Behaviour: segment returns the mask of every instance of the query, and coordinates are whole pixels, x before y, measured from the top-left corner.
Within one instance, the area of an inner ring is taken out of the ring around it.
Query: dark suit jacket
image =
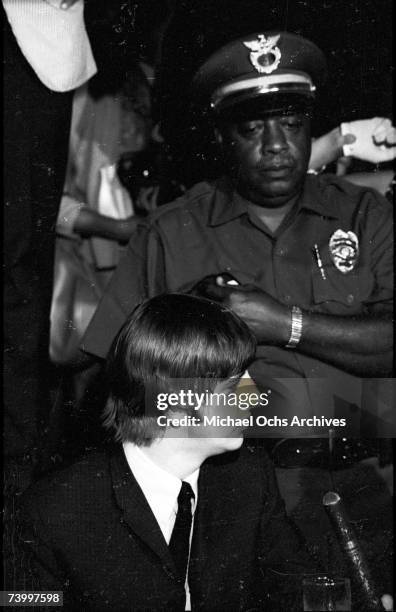
[[[184,603],[184,586],[176,576],[176,570],[166,542],[141,490],[130,471],[121,447],[117,447],[112,453],[91,453],[78,463],[34,486],[24,496],[22,513],[23,541],[30,551],[31,568],[42,590],[63,590],[65,599],[65,610],[168,611],[182,610]],[[259,441],[245,444],[240,451],[220,455],[205,462],[201,468],[198,499],[191,553],[189,580],[193,610],[211,611],[222,610],[302,610],[300,587],[303,568],[313,571],[298,534],[286,517],[270,460]]]

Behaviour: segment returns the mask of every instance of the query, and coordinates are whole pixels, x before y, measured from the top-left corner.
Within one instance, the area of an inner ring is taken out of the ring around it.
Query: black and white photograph
[[[297,612],[394,610],[393,463],[396,432],[393,324],[394,198],[396,144],[393,99],[393,0],[3,0],[3,330],[3,581],[0,604],[4,608],[83,612]]]

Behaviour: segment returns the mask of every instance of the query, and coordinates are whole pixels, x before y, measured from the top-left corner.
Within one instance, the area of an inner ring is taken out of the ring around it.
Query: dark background
[[[303,35],[317,44],[328,58],[329,78],[323,94],[318,101],[319,133],[329,129],[344,119],[349,120],[379,115],[390,116],[392,111],[392,57],[391,48],[392,26],[392,0],[200,0],[182,0],[177,3],[174,19],[168,30],[163,53],[165,61],[163,90],[172,99],[172,89],[177,87],[178,93],[184,89],[176,86],[181,79],[188,78],[206,55],[233,38],[256,31],[280,28]]]
[[[392,0],[167,0],[87,0],[86,18],[95,54],[102,69],[110,68],[109,72],[115,73],[123,66],[120,57],[128,61],[139,55],[146,54],[150,47],[153,30],[169,15],[174,14],[164,40],[162,90],[171,98],[183,98],[184,85],[194,70],[208,54],[234,37],[260,30],[279,28],[303,35],[315,42],[326,54],[329,67],[329,78],[325,92],[320,101],[321,131],[344,119],[354,119],[375,115],[392,116]]]

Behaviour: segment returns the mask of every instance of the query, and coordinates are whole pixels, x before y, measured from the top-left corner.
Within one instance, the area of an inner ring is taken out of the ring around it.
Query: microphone
[[[365,610],[370,611],[381,611],[385,610],[380,599],[376,594],[370,571],[353,529],[350,523],[340,497],[337,492],[329,491],[323,496],[323,502],[326,512],[335,531],[339,543],[347,558],[350,568],[352,578],[361,595],[364,600]]]

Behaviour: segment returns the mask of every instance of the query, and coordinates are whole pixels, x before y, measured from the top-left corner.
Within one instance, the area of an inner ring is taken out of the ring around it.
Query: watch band
[[[286,348],[296,348],[301,340],[302,333],[302,329],[303,317],[302,311],[298,306],[293,306],[292,309],[291,334],[288,343],[286,344]]]

